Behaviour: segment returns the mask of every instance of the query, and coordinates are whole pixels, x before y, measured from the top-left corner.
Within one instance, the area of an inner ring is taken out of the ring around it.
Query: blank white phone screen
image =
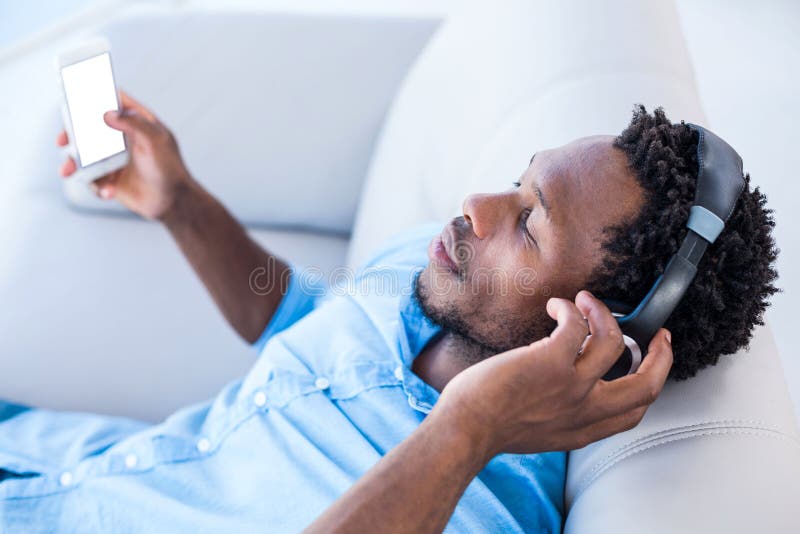
[[[81,166],[87,166],[125,150],[123,134],[105,124],[103,116],[106,111],[118,109],[116,91],[113,78],[109,52],[99,55],[62,68],[61,72],[74,138],[74,142],[77,148]]]

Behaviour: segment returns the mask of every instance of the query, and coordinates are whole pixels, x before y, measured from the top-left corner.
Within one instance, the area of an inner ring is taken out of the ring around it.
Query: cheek
[[[539,294],[534,296],[512,295],[507,298],[496,300],[493,307],[482,309],[473,322],[477,330],[483,332],[486,338],[492,340],[491,345],[499,349],[506,350],[527,344],[547,336],[553,330],[553,322],[547,315],[545,307],[548,299]]]
[[[531,299],[542,296],[543,291],[547,293],[547,281],[540,267],[530,261],[526,263],[519,263],[516,257],[514,262],[502,263],[502,258],[498,258],[495,263],[487,265],[474,265],[468,274],[464,282],[468,288],[468,292],[483,299],[485,305],[496,308],[495,301],[499,299],[504,303],[515,302],[525,303]]]

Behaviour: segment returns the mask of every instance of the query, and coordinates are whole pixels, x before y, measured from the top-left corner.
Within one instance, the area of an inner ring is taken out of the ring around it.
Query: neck
[[[428,343],[414,360],[412,366],[412,371],[424,381],[440,393],[450,380],[466,368],[490,356],[485,349],[477,345],[472,341],[451,332],[446,332],[435,337]]]

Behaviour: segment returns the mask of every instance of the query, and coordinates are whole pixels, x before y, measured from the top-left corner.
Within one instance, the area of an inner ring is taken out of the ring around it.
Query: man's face
[[[449,331],[480,348],[481,358],[532,342],[549,334],[554,325],[544,310],[549,297],[573,298],[585,285],[591,273],[602,261],[603,230],[634,218],[643,206],[643,192],[628,164],[625,154],[612,146],[613,136],[594,136],[580,139],[559,148],[538,152],[516,185],[501,193],[471,195],[463,202],[463,216],[453,219],[429,245],[430,262],[417,278],[416,295],[426,315]]]

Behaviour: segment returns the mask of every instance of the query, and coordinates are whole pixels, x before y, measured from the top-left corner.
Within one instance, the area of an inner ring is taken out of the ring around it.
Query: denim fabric
[[[7,472],[0,480],[0,532],[297,532],[309,524],[392,448],[414,431],[435,403],[439,394],[410,370],[412,360],[439,330],[427,322],[411,293],[414,275],[427,263],[426,245],[440,228],[428,225],[396,237],[360,270],[353,287],[326,287],[306,270],[294,269],[288,292],[256,346],[261,352],[248,375],[226,386],[214,399],[180,410],[156,426],[120,417],[30,409],[0,402],[0,470]],[[560,532],[565,464],[563,452],[531,455],[501,455],[492,460],[467,489],[446,529],[453,532]]]

